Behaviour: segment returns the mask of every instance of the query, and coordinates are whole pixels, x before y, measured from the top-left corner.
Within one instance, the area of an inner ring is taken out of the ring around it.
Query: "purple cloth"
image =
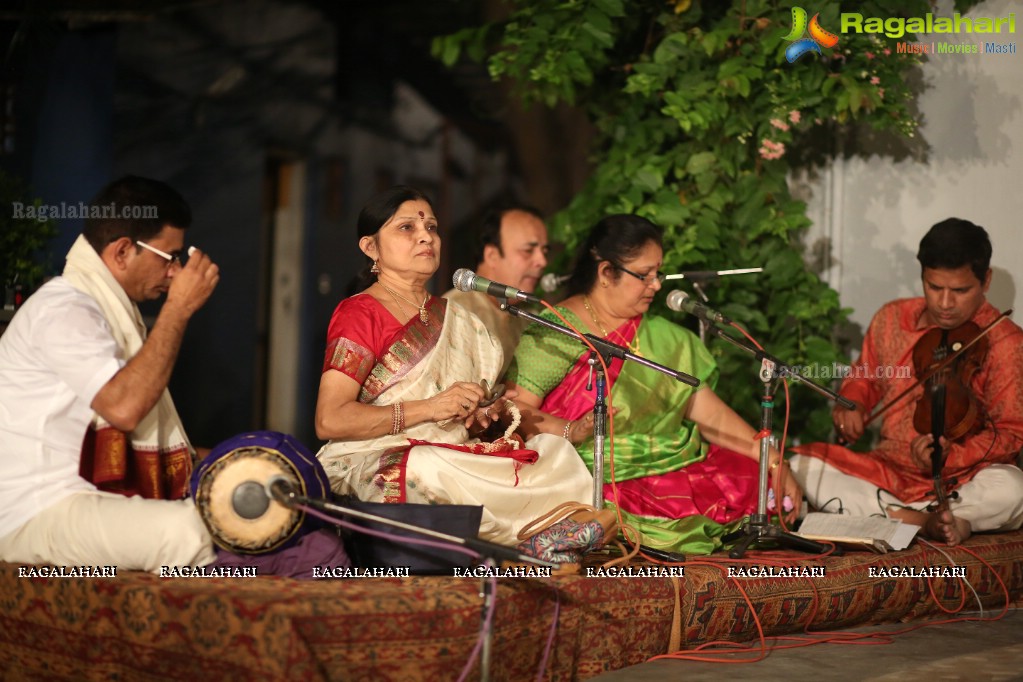
[[[313,568],[350,568],[352,564],[341,539],[334,531],[323,529],[306,534],[294,545],[272,553],[253,555],[236,554],[217,547],[217,558],[211,566],[238,568],[255,567],[258,575],[274,575],[302,579],[313,579]]]

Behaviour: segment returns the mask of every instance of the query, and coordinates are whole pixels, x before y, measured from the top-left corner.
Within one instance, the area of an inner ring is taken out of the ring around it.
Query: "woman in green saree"
[[[601,336],[651,360],[696,376],[702,383],[695,389],[639,364],[613,361],[607,377],[615,424],[614,461],[617,501],[612,486],[604,486],[606,500],[620,509],[624,521],[641,531],[643,545],[664,551],[706,554],[720,547],[722,536],[756,508],[759,450],[755,431],[713,392],[719,374],[712,356],[693,333],[663,318],[647,314],[654,295],[661,289],[663,253],[660,228],[638,216],[614,215],[601,220],[581,246],[567,287],[569,295],[557,308],[579,330]],[[593,463],[592,416],[594,393],[586,390],[588,351],[575,340],[539,325],[531,325],[524,333],[506,379],[522,412],[524,433],[560,434],[572,441],[591,471]],[[795,502],[803,497],[779,453],[771,450],[771,475],[781,472],[784,494]],[[611,482],[611,467],[605,465],[605,481]],[[548,319],[558,321],[550,312],[542,313]]]

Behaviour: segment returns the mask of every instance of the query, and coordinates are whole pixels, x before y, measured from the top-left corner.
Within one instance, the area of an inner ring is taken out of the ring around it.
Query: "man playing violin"
[[[951,218],[934,225],[921,242],[917,256],[922,268],[923,297],[897,300],[887,304],[874,316],[864,340],[861,354],[839,392],[857,405],[855,411],[836,406],[832,418],[840,439],[853,443],[863,435],[872,415],[883,416],[879,444],[869,453],[856,453],[841,445],[818,443],[798,447],[789,465],[813,507],[823,511],[863,515],[885,515],[921,526],[926,536],[955,546],[975,532],[1019,529],[1023,523],[1023,472],[1014,464],[1023,446],[1023,330],[1008,319],[1001,319],[971,346],[969,342],[999,318],[999,312],[985,300],[992,274],[989,266],[992,249],[986,230],[966,220]],[[972,417],[955,428],[936,412],[939,451],[934,465],[935,439],[930,426],[920,429],[919,403],[940,393],[943,401],[956,381],[962,381],[957,387],[976,407]],[[948,345],[948,356],[968,345],[959,357],[928,379],[926,374],[941,366],[940,353],[933,364],[914,368],[914,349],[919,356],[924,338],[946,338],[966,331],[969,339]],[[955,373],[963,361],[973,363],[970,372]]]

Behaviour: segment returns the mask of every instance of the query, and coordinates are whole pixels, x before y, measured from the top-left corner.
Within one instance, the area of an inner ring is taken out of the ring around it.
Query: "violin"
[[[923,434],[931,433],[933,437],[933,449],[931,455],[932,472],[938,509],[947,509],[947,496],[942,476],[944,455],[941,439],[956,441],[976,430],[980,422],[981,410],[977,399],[970,388],[971,380],[984,364],[989,348],[989,341],[974,322],[970,321],[952,330],[937,328],[931,329],[918,340],[913,349],[913,360],[916,377],[926,377],[925,388],[915,407],[913,423],[917,432]]]
[[[941,372],[958,360],[961,355],[969,351],[975,344],[980,343],[989,332],[997,325],[1012,314],[1012,308],[1001,314],[992,322],[964,343],[959,337],[954,343],[959,345],[958,349],[952,349],[952,354],[941,360],[935,360],[922,370],[920,364],[915,367],[919,379],[890,401],[870,414],[863,423],[865,427],[881,416],[922,384],[930,380],[932,375]],[[926,333],[922,339],[936,332],[940,334],[941,329],[934,329]],[[978,329],[974,323],[969,322],[956,329],[970,325],[974,329]],[[983,358],[981,357],[977,369],[983,364]],[[931,432],[929,428],[925,428],[921,433]],[[914,417],[914,426],[917,421]],[[916,351],[914,346],[914,356]]]
[[[917,402],[913,419],[914,428],[921,434],[931,433],[943,435],[949,441],[956,441],[975,430],[979,420],[980,406],[969,386],[974,376],[982,367],[989,351],[989,340],[984,336],[967,348],[966,344],[979,337],[981,330],[975,323],[969,321],[952,330],[936,328],[925,333],[916,343],[913,350],[914,371],[917,377],[929,376],[925,382],[925,390]],[[962,348],[963,352],[950,363],[943,362]]]

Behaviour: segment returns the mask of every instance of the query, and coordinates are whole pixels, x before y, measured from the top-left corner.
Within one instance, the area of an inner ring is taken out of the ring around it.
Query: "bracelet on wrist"
[[[571,428],[574,423],[574,420],[569,420],[565,425],[563,432],[563,438],[569,439],[569,435]]]
[[[397,435],[405,430],[405,418],[402,402],[397,402],[392,404],[392,418],[390,435]]]

